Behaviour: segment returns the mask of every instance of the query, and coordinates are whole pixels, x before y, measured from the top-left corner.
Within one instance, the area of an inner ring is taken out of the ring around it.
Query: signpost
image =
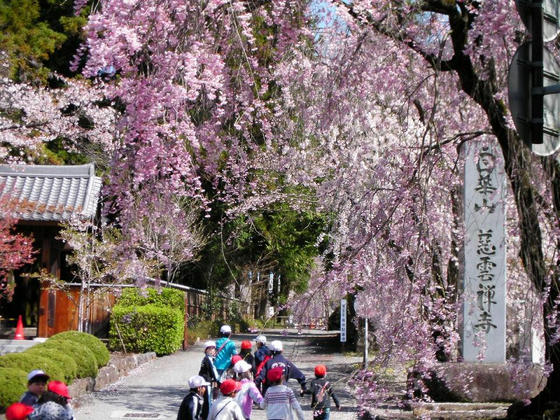
[[[340,306],[340,342],[342,343],[346,343],[347,339],[347,303],[346,299],[341,299]]]
[[[516,129],[523,140],[532,150],[536,154],[543,156],[551,155],[560,149],[560,99],[558,95],[560,91],[560,64],[543,44],[556,38],[560,31],[559,21],[560,11],[558,0],[516,0],[516,5],[520,16],[531,35],[531,41],[523,44],[517,50],[511,63],[508,77],[509,97],[510,108]]]

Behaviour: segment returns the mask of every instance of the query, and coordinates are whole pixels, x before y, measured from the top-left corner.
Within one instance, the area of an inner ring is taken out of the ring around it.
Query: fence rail
[[[60,287],[54,287],[48,282],[44,282],[41,289],[40,306],[38,321],[37,336],[42,337],[49,337],[60,332],[79,329],[79,306],[82,283],[65,283]],[[123,284],[104,284],[94,283],[87,286],[84,302],[84,323],[88,326],[87,330],[96,336],[107,330],[112,309],[116,302],[115,289],[133,287],[138,286]],[[185,292],[185,334],[183,346],[186,346],[187,332],[187,321],[190,317],[205,315],[204,309],[211,297],[208,291],[171,283],[160,281],[160,286],[174,288]],[[243,303],[240,300],[224,296],[217,296],[228,304],[222,306],[222,313],[214,313],[213,318],[220,316],[224,317],[229,303],[234,302]]]

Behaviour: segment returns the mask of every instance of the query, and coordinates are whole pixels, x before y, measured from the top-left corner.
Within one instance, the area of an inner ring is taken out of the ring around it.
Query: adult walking
[[[263,396],[266,392],[266,390],[269,385],[266,381],[268,371],[274,368],[281,367],[283,371],[283,376],[285,383],[290,379],[294,379],[298,381],[301,387],[301,394],[302,396],[306,389],[305,375],[290,361],[283,356],[283,346],[282,342],[278,340],[275,340],[270,343],[270,349],[272,356],[265,364],[255,381],[257,387],[262,385],[263,391],[262,390]]]
[[[230,325],[222,325],[220,329],[220,338],[216,342],[216,354],[214,362],[217,371],[219,376],[221,376],[225,370],[229,367],[231,363],[231,359],[233,355],[238,354],[234,343],[231,339],[232,331]]]

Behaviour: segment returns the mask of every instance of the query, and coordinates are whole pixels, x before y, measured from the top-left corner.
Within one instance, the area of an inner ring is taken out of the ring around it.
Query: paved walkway
[[[186,384],[189,377],[198,373],[203,353],[202,344],[192,346],[186,351],[180,351],[172,355],[159,358],[136,369],[116,383],[101,391],[89,394],[76,402],[76,420],[137,419],[176,419],[179,406],[184,396],[188,392]],[[339,413],[335,410],[331,415],[332,420],[345,420],[356,419],[355,401],[345,388],[344,383],[353,367],[361,362],[360,357],[345,357],[342,353],[326,352],[322,346],[310,346],[311,339],[327,338],[329,333],[310,330],[298,335],[292,329],[283,334],[278,331],[265,331],[268,340],[281,339],[285,348],[284,355],[301,369],[308,379],[314,378],[313,369],[316,364],[325,364],[329,372],[329,378],[341,400],[343,409]],[[301,399],[296,392],[297,397],[304,410],[306,420],[312,420],[309,395]],[[252,420],[266,420],[265,411],[257,409],[253,411]],[[240,335],[232,336],[238,347],[242,339],[253,339],[255,335]],[[294,381],[289,382],[295,391],[299,390],[299,385]]]

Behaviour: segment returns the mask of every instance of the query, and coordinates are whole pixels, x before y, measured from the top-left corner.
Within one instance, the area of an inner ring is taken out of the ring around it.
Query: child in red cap
[[[297,400],[292,390],[287,386],[282,384],[284,373],[282,367],[275,367],[267,371],[267,382],[269,386],[260,407],[267,410],[267,420],[280,420],[293,418],[292,411],[296,413],[298,420],[304,420],[304,415],[300,405]]]
[[[71,399],[67,385],[63,382],[59,381],[51,381],[48,385],[48,390],[43,394],[39,400],[39,404],[32,415],[30,417],[33,419],[46,419],[69,420],[74,420],[73,410],[68,401]]]
[[[255,359],[251,351],[252,349],[252,342],[248,340],[245,340],[241,342],[241,344],[240,355],[246,363],[247,362],[251,366],[251,370],[254,374],[255,370]]]
[[[222,395],[213,403],[207,420],[225,419],[234,420],[245,420],[242,411],[240,407],[234,398],[241,387],[241,384],[232,379],[227,379],[221,383],[220,390]]]
[[[325,365],[316,365],[314,371],[316,379],[312,380],[308,390],[304,391],[307,394],[311,394],[312,398],[311,402],[311,406],[313,410],[313,420],[329,420],[330,416],[330,396],[333,399],[338,410],[340,410],[340,403],[332,388],[331,384],[325,379],[327,374],[327,369]]]
[[[231,357],[230,365],[227,368],[222,374],[220,381],[222,382],[226,379],[231,379],[238,380],[237,374],[236,373],[234,369],[235,364],[243,359],[242,358],[241,356],[237,354],[236,354]]]
[[[23,403],[18,402],[9,406],[6,411],[5,415],[7,420],[27,420],[29,414],[33,413],[33,408]]]

